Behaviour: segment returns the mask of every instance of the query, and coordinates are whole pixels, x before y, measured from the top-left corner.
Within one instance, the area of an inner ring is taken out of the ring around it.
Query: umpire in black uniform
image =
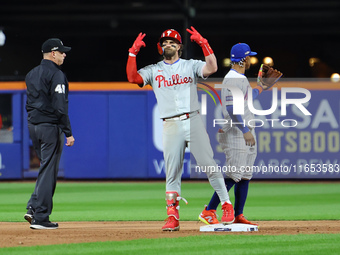
[[[64,61],[66,54],[72,48],[64,46],[61,40],[56,38],[51,38],[43,43],[42,48],[43,58],[39,66],[32,69],[26,76],[27,96],[26,108],[28,115],[28,123],[29,133],[35,150],[40,160],[40,165],[39,172],[34,191],[27,205],[27,212],[24,217],[30,224],[30,228],[35,229],[54,229],[58,228],[58,223],[52,223],[49,218],[53,207],[53,197],[56,185],[60,159],[62,152],[64,140],[64,136],[66,136],[66,146],[72,146],[75,140],[72,133],[68,112],[68,94],[69,90],[68,81],[66,77],[60,68]]]

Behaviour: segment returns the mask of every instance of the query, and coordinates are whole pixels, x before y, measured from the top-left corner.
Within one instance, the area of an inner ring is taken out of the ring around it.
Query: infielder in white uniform
[[[244,115],[235,115],[233,112],[233,95],[228,88],[222,88],[221,94],[223,114],[227,122],[218,133],[218,141],[226,156],[226,167],[231,170],[226,173],[227,177],[225,181],[227,186],[228,191],[235,185],[234,191],[235,195],[234,211],[236,216],[234,223],[253,224],[244,217],[243,212],[248,192],[249,182],[252,177],[252,167],[256,159],[257,153],[255,130],[255,123],[250,120],[254,120],[254,116],[248,107],[248,89],[251,88],[248,80],[245,74],[245,70],[249,69],[251,65],[250,60],[250,56],[258,54],[252,51],[248,45],[244,43],[238,43],[231,48],[231,55],[232,67],[223,80],[223,84],[227,84],[238,88],[243,92],[244,98]],[[199,219],[206,224],[215,224],[220,223],[216,217],[216,209],[220,202],[216,192],[212,197],[209,204],[202,212],[199,216]],[[252,90],[253,99],[262,92],[263,88],[260,83]]]
[[[166,231],[174,231],[179,230],[179,202],[182,198],[186,203],[186,200],[181,197],[181,178],[185,148],[189,147],[199,166],[212,166],[216,167],[216,163],[213,158],[213,153],[208,135],[198,111],[199,107],[197,91],[197,81],[198,77],[206,78],[217,71],[217,63],[216,58],[211,48],[206,39],[201,36],[192,26],[188,31],[191,35],[191,40],[197,42],[202,48],[205,58],[205,62],[198,60],[185,60],[180,58],[182,51],[182,40],[180,34],[173,29],[168,29],[163,32],[157,45],[159,53],[164,56],[163,60],[153,65],[146,66],[137,72],[136,55],[139,51],[141,47],[145,47],[143,40],[145,34],[140,33],[132,46],[129,50],[129,56],[127,64],[127,73],[128,81],[132,83],[136,83],[141,87],[150,84],[154,92],[159,106],[160,116],[163,120],[163,138],[164,156],[166,172],[166,197],[168,218],[162,229]],[[230,201],[223,177],[222,173],[215,172],[211,173],[207,173],[210,184],[214,189],[222,204],[223,215],[222,220],[223,223],[232,223],[234,219],[233,207]]]

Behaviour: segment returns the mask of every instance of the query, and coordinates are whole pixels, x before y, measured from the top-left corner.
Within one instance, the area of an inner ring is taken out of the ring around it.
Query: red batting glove
[[[144,41],[143,42],[143,38],[147,35],[146,34],[140,33],[139,34],[134,42],[132,46],[129,50],[129,52],[133,54],[133,55],[137,55],[140,50],[141,47],[145,47],[146,45]]]
[[[204,55],[205,56],[209,56],[207,55],[213,54],[213,51],[210,46],[207,40],[208,39],[203,38],[197,30],[192,26],[191,27],[192,30],[191,30],[187,28],[186,30],[191,34],[191,38],[190,36],[191,41],[194,41],[199,44],[202,48]]]

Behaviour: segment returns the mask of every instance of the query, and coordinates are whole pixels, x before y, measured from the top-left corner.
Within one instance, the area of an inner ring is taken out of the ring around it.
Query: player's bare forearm
[[[216,72],[218,69],[216,56],[215,57],[214,53],[213,53],[205,57],[206,64],[203,68],[203,76],[206,77],[207,77]]]
[[[245,140],[245,144],[248,146],[254,146],[255,144],[255,139],[251,132],[249,131],[243,134]]]

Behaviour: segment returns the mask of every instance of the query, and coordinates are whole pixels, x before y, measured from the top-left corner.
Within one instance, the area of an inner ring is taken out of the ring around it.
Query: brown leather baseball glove
[[[264,64],[262,64],[259,70],[258,74],[257,83],[262,86],[264,90],[268,90],[269,89],[277,83],[277,81],[281,78],[283,74],[279,71],[276,69],[274,69],[268,65]]]

